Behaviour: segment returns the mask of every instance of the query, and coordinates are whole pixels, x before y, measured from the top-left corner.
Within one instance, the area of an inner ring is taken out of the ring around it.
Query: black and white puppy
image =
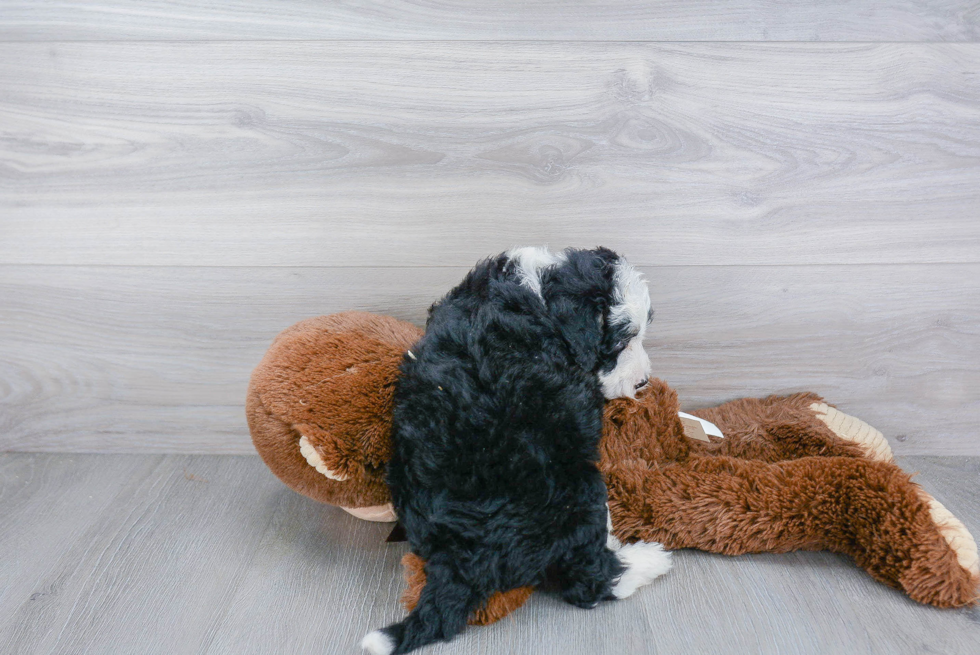
[[[494,593],[542,583],[548,573],[556,578],[563,600],[589,609],[602,600],[624,597],[670,568],[669,556],[657,543],[620,546],[608,532],[605,484],[596,466],[605,398],[631,396],[647,382],[651,365],[641,343],[651,314],[649,293],[641,275],[624,259],[606,248],[551,253],[543,248],[519,248],[479,263],[456,288],[431,307],[424,337],[405,355],[396,392],[392,437],[394,452],[388,468],[388,481],[394,505],[413,552],[425,560],[427,580],[419,602],[404,621],[366,635],[361,646],[375,655],[404,653],[434,641],[448,640],[463,629],[470,614]]]

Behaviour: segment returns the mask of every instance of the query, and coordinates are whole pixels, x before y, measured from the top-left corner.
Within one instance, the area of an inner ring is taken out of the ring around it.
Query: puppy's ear
[[[554,316],[564,339],[571,349],[580,367],[588,371],[596,371],[602,362],[603,345],[612,297],[614,268],[619,256],[607,249],[599,248],[593,250],[566,250],[566,260],[562,265],[549,270],[542,279],[542,295],[550,314]]]

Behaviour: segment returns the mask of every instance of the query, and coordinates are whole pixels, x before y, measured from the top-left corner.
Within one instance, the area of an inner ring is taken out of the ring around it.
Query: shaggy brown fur
[[[904,591],[914,600],[942,607],[960,606],[976,600],[978,577],[960,566],[957,557],[931,516],[927,494],[893,463],[866,459],[861,448],[841,440],[808,409],[823,400],[812,394],[737,401],[695,414],[715,422],[727,438],[711,445],[685,438],[678,417],[677,394],[659,379],[635,401],[614,400],[607,403],[601,465],[609,488],[614,534],[624,542],[640,540],[662,542],[667,549],[692,548],[731,555],[755,552],[786,552],[794,550],[827,550],[846,554],[879,581]]]
[[[251,377],[246,404],[246,414],[255,447],[269,468],[292,489],[319,501],[347,508],[371,507],[391,502],[384,480],[384,467],[390,455],[390,435],[393,389],[399,363],[405,351],[423,334],[416,326],[388,317],[361,312],[348,312],[304,320],[279,334]],[[332,480],[313,469],[299,450],[298,441],[305,434],[329,469],[348,479],[342,481]]]
[[[886,456],[836,435],[813,409],[824,401],[813,393],[739,400],[694,413],[718,425],[726,439],[707,443],[686,438],[679,418],[676,392],[656,379],[635,400],[619,399],[607,402],[600,464],[607,481],[614,532],[623,541],[660,541],[669,549],[692,548],[727,554],[823,549],[846,554],[876,579],[904,591],[914,600],[942,607],[962,606],[977,600],[976,547],[967,531]],[[417,327],[386,317],[353,312],[304,321],[280,334],[253,375],[246,408],[256,449],[276,475],[294,490],[321,501],[349,508],[376,506],[389,502],[382,471],[388,456],[392,389],[401,355],[421,334]],[[474,623],[492,623],[525,603],[532,590],[521,589],[496,596],[470,619]],[[410,608],[425,584],[424,563],[410,555],[403,560],[409,585],[403,600]],[[300,434],[305,435],[328,470],[348,479],[331,480],[312,467],[298,449]]]

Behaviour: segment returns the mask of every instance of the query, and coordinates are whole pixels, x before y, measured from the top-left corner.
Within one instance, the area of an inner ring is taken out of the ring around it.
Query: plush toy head
[[[245,407],[255,447],[272,471],[295,491],[324,502],[340,506],[356,516],[370,520],[394,520],[383,471],[390,454],[390,432],[394,384],[403,353],[423,334],[420,328],[393,318],[360,312],[347,312],[303,321],[279,334],[252,376]]]

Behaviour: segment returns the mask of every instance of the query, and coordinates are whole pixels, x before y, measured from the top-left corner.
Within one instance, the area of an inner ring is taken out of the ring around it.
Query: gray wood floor
[[[362,635],[403,615],[397,603],[402,586],[399,562],[405,544],[385,545],[388,525],[359,522],[336,508],[320,505],[284,488],[255,456],[0,454],[0,652],[13,654],[68,653],[354,653]],[[573,608],[542,592],[510,618],[492,627],[470,629],[452,643],[431,648],[430,653],[754,653],[758,654],[911,653],[973,654],[980,639],[980,609],[940,610],[919,605],[872,580],[845,558],[825,553],[725,557],[680,550],[673,571],[632,598],[588,611]],[[912,457],[900,462],[976,533],[980,532],[980,458]]]

